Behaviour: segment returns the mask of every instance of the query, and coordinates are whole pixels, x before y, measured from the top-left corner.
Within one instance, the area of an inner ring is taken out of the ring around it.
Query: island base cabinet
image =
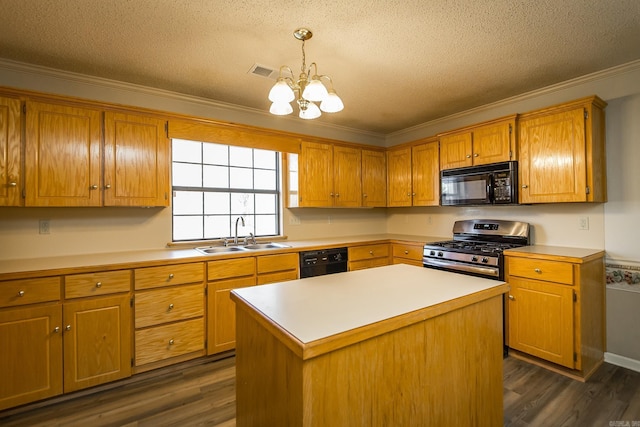
[[[60,327],[62,323],[62,306],[58,304],[35,307],[14,309],[0,312],[0,335],[3,341],[3,348],[0,352],[0,410],[61,394],[63,390],[62,365],[62,332]]]
[[[302,426],[411,425],[447,426],[453,425],[494,426],[503,424],[502,353],[502,299],[500,295],[343,347],[336,343],[334,349],[305,359],[278,337],[284,333],[276,325],[266,322],[246,307],[237,306],[236,378],[237,382],[237,426],[274,425]],[[455,393],[445,392],[455,386]]]

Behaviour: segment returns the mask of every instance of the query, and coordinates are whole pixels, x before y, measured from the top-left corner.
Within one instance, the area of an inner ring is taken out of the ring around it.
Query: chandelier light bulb
[[[269,96],[269,100],[275,103],[288,103],[294,100],[295,96],[294,92],[284,78],[280,77],[274,85],[270,91]]]
[[[292,113],[293,109],[291,105],[287,102],[273,102],[269,110],[271,114],[278,115],[287,115]]]
[[[309,82],[305,88],[303,92],[302,97],[306,99],[311,101],[318,102],[323,101],[327,97],[328,93],[327,89],[318,78],[318,76],[314,76]]]
[[[327,96],[320,105],[320,109],[325,112],[329,113],[333,113],[338,112],[343,110],[344,106],[342,101],[340,97],[336,93],[333,89],[330,89]]]
[[[306,109],[301,106],[299,116],[300,118],[309,120],[317,118],[321,116],[321,111],[315,103],[306,100]]]

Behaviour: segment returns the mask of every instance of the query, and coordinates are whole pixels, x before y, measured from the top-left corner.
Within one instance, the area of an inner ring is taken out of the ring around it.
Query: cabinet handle
[[[25,291],[21,290],[18,292],[18,296],[21,297],[23,297],[25,295]]]
[[[71,330],[71,326],[70,324],[66,326],[65,329],[66,331],[70,331]]]
[[[525,185],[522,185],[523,190],[524,189],[528,188],[528,185],[524,184]]]
[[[170,280],[174,278],[174,274],[172,273],[170,273],[168,277],[169,279]]]
[[[174,308],[174,304],[172,303],[170,303],[168,307],[168,309],[169,311],[173,309]]]
[[[411,197],[411,193],[407,193],[407,196],[410,197]]]
[[[412,197],[413,195],[415,198],[416,194],[417,193],[412,193]]]
[[[111,187],[111,185],[110,184],[106,184],[104,188],[106,189],[110,189]]]
[[[98,187],[97,185],[91,185],[90,188],[91,190],[95,190],[99,188]]]
[[[513,295],[509,295],[508,298],[513,301],[515,301],[515,297]]]
[[[466,158],[471,158],[471,155],[466,155]]]
[[[405,250],[404,253],[407,254],[410,252],[407,250]]]
[[[339,193],[336,193],[335,197],[340,197]]]
[[[168,343],[170,344],[168,345],[174,345],[174,339],[170,339]]]
[[[367,196],[366,192],[365,194],[364,192],[363,197],[366,198]]]
[[[542,273],[541,269],[539,268],[535,268],[534,271],[535,272],[539,274]]]
[[[478,157],[480,155],[478,153],[474,153],[474,157]]]
[[[334,193],[332,191],[330,194],[330,197],[334,197]]]
[[[369,254],[372,255],[375,253],[373,251],[369,251]]]
[[[17,182],[10,182],[8,185],[11,187],[15,187],[17,186]]]
[[[55,333],[59,333],[60,331],[60,327],[56,326],[53,331]]]
[[[97,287],[95,288],[100,288],[102,287],[102,283],[101,282],[97,282],[95,286]]]

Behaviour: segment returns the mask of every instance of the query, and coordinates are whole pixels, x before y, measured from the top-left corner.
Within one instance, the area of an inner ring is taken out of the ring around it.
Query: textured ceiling
[[[306,43],[307,63],[317,62],[320,73],[331,75],[336,90],[346,104],[343,112],[324,115],[317,120],[350,128],[386,134],[549,85],[640,59],[640,0],[403,0],[299,1],[265,0],[0,0],[0,58],[24,62],[188,94],[260,110],[269,110],[267,95],[273,81],[247,73],[254,63],[277,69],[285,63],[297,72],[301,64],[301,44],[291,33],[301,25],[310,28],[315,36]]]

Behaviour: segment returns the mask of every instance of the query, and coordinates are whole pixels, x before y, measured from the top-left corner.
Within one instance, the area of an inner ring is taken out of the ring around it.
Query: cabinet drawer
[[[174,357],[193,352],[204,350],[204,319],[198,318],[177,323],[135,331],[135,364],[137,366]]]
[[[389,244],[377,244],[375,245],[369,245],[353,247],[348,247],[348,260],[351,261],[367,260],[368,259],[384,257],[389,257],[390,250],[389,248]]]
[[[257,257],[257,273],[260,274],[274,272],[278,271],[295,270],[297,271],[299,262],[299,257],[297,253],[287,253],[289,254],[267,255]]]
[[[203,263],[193,263],[189,264],[182,264],[166,266],[141,268],[135,270],[135,288],[136,290],[191,283],[202,282],[204,279],[204,274]]]
[[[61,281],[60,277],[46,277],[48,278],[28,279],[16,280],[0,282],[0,307],[8,307],[60,300],[60,289]]]
[[[363,269],[376,267],[389,265],[389,262],[388,258],[372,258],[374,259],[369,259],[357,261],[349,261],[349,271],[353,271]]]
[[[393,264],[401,264],[412,265],[422,267],[424,266],[422,259],[420,260],[416,260],[405,258],[394,257],[392,263]]]
[[[204,289],[202,284],[196,284],[169,288],[138,292],[135,294],[135,327],[139,328],[203,316],[204,312]]]
[[[392,249],[393,257],[405,258],[413,260],[418,260],[422,261],[423,257],[423,246],[416,246],[397,244],[393,244]]]
[[[555,261],[521,258],[516,258],[508,257],[508,275],[559,283],[570,285],[574,285],[573,264]]]
[[[211,261],[207,263],[208,280],[218,280],[236,277],[251,276],[255,275],[256,269],[256,264],[255,257],[242,258],[229,260]]]
[[[130,291],[131,285],[131,270],[121,270],[119,271],[112,271],[73,275],[65,276],[65,298],[76,298],[117,293]]]
[[[264,274],[259,275],[257,278],[257,284],[260,285],[264,284],[280,282],[294,280],[298,279],[298,274],[297,270],[289,270],[287,271],[282,271]]]

